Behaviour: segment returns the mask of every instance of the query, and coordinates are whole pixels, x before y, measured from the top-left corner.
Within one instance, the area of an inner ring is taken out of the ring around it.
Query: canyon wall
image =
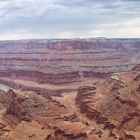
[[[114,74],[109,78],[108,78],[103,82],[98,83],[93,86],[84,86],[79,88],[78,93],[76,98],[76,102],[81,112],[82,113],[86,114],[87,117],[94,122],[101,128],[102,132],[107,131],[112,132],[106,137],[110,137],[111,134],[116,137],[116,139],[122,140],[129,139],[134,140],[138,140],[140,137],[140,135],[136,135],[138,134],[140,130],[139,125],[140,127],[140,96],[139,92],[140,80],[139,75],[140,77],[139,65],[137,65],[132,71],[126,72],[122,72],[118,74]],[[102,138],[105,137],[102,133]]]

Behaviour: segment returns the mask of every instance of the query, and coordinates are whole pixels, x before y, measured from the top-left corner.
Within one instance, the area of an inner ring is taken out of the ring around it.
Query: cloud
[[[138,0],[122,0],[125,2],[136,2],[140,3],[140,1]]]
[[[110,37],[114,36],[119,37],[139,37],[138,32],[140,32],[140,27],[135,24],[140,21],[139,12],[140,14],[139,1],[137,0],[118,0],[114,1],[110,0],[75,0],[71,1],[65,0],[37,0],[39,1],[33,0],[0,0],[0,28],[1,32],[0,39],[5,39],[28,38],[42,38],[50,37],[48,38],[67,37],[80,37],[105,36]],[[124,23],[128,23],[128,26],[124,25]],[[126,28],[124,27],[128,27],[128,31]]]

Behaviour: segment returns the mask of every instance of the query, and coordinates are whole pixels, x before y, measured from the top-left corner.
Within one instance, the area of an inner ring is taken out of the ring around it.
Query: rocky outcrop
[[[0,123],[0,138],[5,138],[5,140],[11,139],[12,140],[19,139],[23,140],[30,139],[37,140],[35,139],[49,140],[54,139],[52,140],[58,139],[79,140],[83,140],[87,139],[88,135],[86,129],[85,130],[86,125],[81,122],[77,116],[78,115],[71,112],[62,104],[58,101],[47,95],[34,92],[30,92],[26,93],[22,91],[10,89],[6,94],[5,92],[3,99],[0,100],[1,108],[2,108],[7,111],[2,113],[1,115],[0,122],[2,121],[2,123]],[[8,130],[5,129],[8,128]]]
[[[15,96],[11,98],[11,102],[9,102],[9,105],[8,105],[6,113],[14,116],[20,120],[26,121],[30,121],[33,116],[37,113],[37,115],[39,111],[44,111],[49,112],[49,109],[47,108],[47,104],[49,104],[51,109],[52,106],[56,106],[56,107],[64,109],[65,107],[63,106],[58,102],[54,100],[50,97],[47,95],[43,95],[39,94],[34,97],[33,94],[37,94],[36,93],[32,93],[32,95],[29,94],[30,95],[24,95],[21,91],[16,93],[15,92]],[[37,96],[40,96],[45,99],[43,100],[42,100]],[[43,115],[42,113],[41,115]],[[49,116],[49,113],[48,114]]]
[[[98,108],[94,107],[94,100],[91,99],[95,96],[96,96],[96,87],[90,86],[86,86],[84,87],[80,87],[78,91],[77,97],[76,98],[76,102],[77,104],[80,108],[81,113],[82,113],[86,114],[89,119],[91,119],[95,120],[97,124],[103,124],[105,129],[109,129],[111,130],[116,127],[115,126],[114,124],[111,124],[111,122],[109,122],[108,118],[103,114],[102,113]]]
[[[104,130],[111,131],[116,134],[117,138],[120,138],[120,140],[130,139],[135,140],[135,139],[139,139],[139,136],[135,135],[130,135],[126,133],[129,131],[136,132],[140,131],[139,129],[140,123],[140,110],[139,106],[140,101],[139,88],[140,81],[139,80],[139,71],[137,70],[139,66],[137,66],[137,69],[133,69],[133,70],[129,72],[125,72],[111,76],[111,78],[107,78],[104,82],[99,83],[94,86],[90,86],[80,87],[76,98],[76,104],[79,106],[81,113],[86,114],[87,117],[95,122],[96,122],[97,126],[101,127]]]
[[[18,97],[13,98],[10,104],[9,103],[9,107],[7,109],[6,113],[12,115],[17,116],[15,117],[22,121],[31,121],[31,116],[28,111],[27,106],[29,106],[28,99],[24,97],[20,96],[16,96]],[[25,103],[24,102],[28,103],[26,106],[24,105]]]
[[[60,127],[56,126],[53,126],[49,125],[49,129],[50,127],[52,130],[52,127],[55,131],[54,132],[55,137],[58,139],[74,140],[83,140],[87,139],[87,135],[86,132],[85,132],[80,129],[81,128],[77,126],[77,123],[73,123],[73,125],[76,125],[72,127],[74,128],[72,128],[71,124],[66,124],[68,125],[62,124],[64,125]],[[69,127],[69,129],[66,128]],[[73,131],[76,130],[78,131]]]
[[[17,97],[16,96],[15,92],[11,89],[8,91],[0,94],[0,104],[2,104],[2,106],[7,107],[8,107],[9,103],[13,100],[13,98]]]

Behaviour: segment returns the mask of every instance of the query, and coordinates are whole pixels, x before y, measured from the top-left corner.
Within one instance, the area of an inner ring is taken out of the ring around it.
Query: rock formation
[[[4,41],[0,41],[0,140],[140,140],[140,74],[140,61],[140,39],[115,39],[97,38],[95,39],[63,39],[35,40]],[[7,87],[8,91],[3,88],[3,86]]]
[[[78,91],[78,94],[76,98],[76,102],[80,109],[82,113],[86,114],[86,115],[89,119],[94,121],[98,127],[102,129],[103,132],[107,130],[109,134],[105,136],[104,133],[102,134],[101,139],[112,137],[115,137],[115,139],[123,140],[128,139],[135,140],[139,140],[140,138],[139,132],[140,130],[140,94],[139,89],[140,83],[139,74],[140,74],[138,70],[139,69],[139,65],[130,72],[125,72],[114,74],[109,78],[108,78],[103,82],[101,82],[94,86],[90,86],[80,87]]]

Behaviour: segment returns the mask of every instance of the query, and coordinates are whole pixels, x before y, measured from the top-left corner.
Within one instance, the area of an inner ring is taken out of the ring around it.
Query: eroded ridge
[[[135,140],[139,140],[140,138],[139,132],[140,130],[140,94],[139,89],[140,83],[139,74],[140,74],[138,70],[139,69],[139,65],[129,72],[125,72],[114,74],[109,78],[108,78],[103,82],[97,84],[93,86],[88,86],[80,87],[76,98],[76,102],[80,109],[81,113],[85,114],[89,119],[96,123],[97,127],[101,128],[101,135],[99,135],[100,139],[110,139],[129,140],[127,139]]]

